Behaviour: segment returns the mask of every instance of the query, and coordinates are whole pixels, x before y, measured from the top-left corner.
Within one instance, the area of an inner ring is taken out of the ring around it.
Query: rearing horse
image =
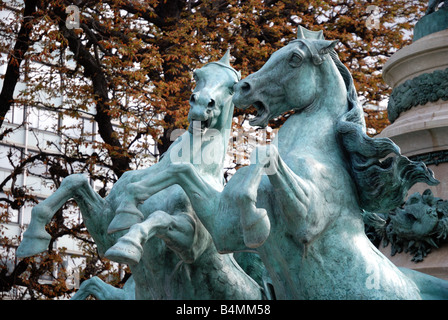
[[[222,170],[228,143],[234,107],[232,102],[233,86],[240,78],[239,73],[230,66],[229,60],[230,56],[228,51],[220,61],[210,62],[195,72],[196,87],[190,99],[189,130],[175,141],[157,164],[145,169],[126,172],[114,185],[107,197],[103,199],[93,190],[84,175],[73,175],[66,177],[56,192],[33,208],[31,222],[17,251],[17,255],[23,257],[36,254],[47,249],[51,238],[44,227],[67,200],[74,198],[79,206],[87,229],[94,239],[100,253],[111,259],[129,263],[135,284],[135,299],[263,299],[262,289],[237,263],[233,256],[219,254],[209,234],[196,216],[189,200],[181,188],[174,186],[142,201],[133,211],[127,204],[127,186],[143,179],[149,179],[169,166],[172,161],[187,162],[193,165],[207,183],[217,190],[223,189],[223,179]],[[139,259],[129,260],[124,257],[122,251],[114,245],[123,233],[118,231],[126,230],[135,224],[133,231],[143,238],[138,239],[140,254]],[[110,297],[133,296],[106,290]],[[207,161],[202,158],[195,160],[196,154],[212,157]],[[102,283],[93,279],[92,285],[99,284],[98,289],[102,289]],[[85,298],[84,293],[74,298]],[[204,149],[211,151],[212,155],[206,153]]]
[[[397,146],[389,139],[372,139],[366,135],[362,108],[358,103],[352,77],[347,69],[340,61],[334,49],[337,42],[324,40],[322,32],[313,32],[300,27],[297,39],[275,52],[261,69],[236,84],[233,100],[236,106],[243,108],[253,105],[258,111],[250,125],[264,126],[272,119],[289,110],[295,110],[278,132],[277,139],[271,146],[257,148],[250,166],[239,169],[221,192],[211,189],[190,164],[172,165],[149,181],[143,180],[128,187],[143,198],[174,184],[180,185],[188,195],[198,216],[209,231],[220,253],[251,249],[258,252],[268,271],[273,283],[276,297],[280,299],[399,299],[448,298],[448,285],[442,280],[409,270],[399,270],[369,241],[364,231],[363,210],[375,212],[387,211],[401,204],[409,188],[417,182],[425,182],[433,185],[438,183],[423,163],[414,162],[401,155]],[[268,175],[264,175],[267,165],[270,169]]]

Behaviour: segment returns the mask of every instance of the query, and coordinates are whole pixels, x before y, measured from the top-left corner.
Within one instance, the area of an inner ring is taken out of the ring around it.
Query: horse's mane
[[[361,209],[371,212],[387,212],[399,206],[403,203],[409,189],[418,182],[424,182],[430,185],[435,185],[439,183],[434,177],[433,172],[422,162],[415,162],[402,155],[398,146],[388,138],[371,138],[366,133],[363,108],[359,105],[357,94],[352,77],[349,71],[339,59],[336,51],[331,50],[329,54],[339,71],[346,85],[349,110],[338,119],[336,129],[341,146],[348,160],[349,170],[357,188]]]

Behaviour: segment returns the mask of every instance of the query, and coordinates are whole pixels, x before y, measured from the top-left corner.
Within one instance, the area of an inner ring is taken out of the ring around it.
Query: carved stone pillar
[[[447,24],[446,29],[425,35],[410,45],[399,50],[388,60],[383,69],[383,77],[387,84],[393,88],[388,107],[388,116],[392,124],[383,130],[379,136],[391,138],[401,149],[402,153],[410,158],[424,161],[434,172],[436,177],[441,183],[437,186],[430,188],[437,197],[448,199],[448,8],[443,8],[424,17],[417,23],[414,33],[425,34],[420,29],[430,29],[427,25],[433,21],[433,15],[438,17],[443,15]],[[422,184],[418,184],[410,192],[423,192],[429,186]]]
[[[409,191],[409,195],[415,192],[423,193],[425,189],[431,189],[434,196],[447,200],[448,196],[448,7],[441,7],[436,11],[423,17],[415,26],[413,43],[399,50],[388,60],[383,69],[383,78],[393,89],[388,106],[388,116],[392,124],[383,130],[379,137],[390,137],[401,149],[402,154],[413,160],[424,161],[429,168],[433,171],[440,184],[433,187],[420,183],[416,185]],[[411,260],[413,256],[408,253],[402,253],[392,256],[390,247],[380,248],[396,265],[413,269],[433,275],[441,278],[448,279],[448,248],[447,239],[439,249],[434,248],[428,256],[421,262],[416,263]]]

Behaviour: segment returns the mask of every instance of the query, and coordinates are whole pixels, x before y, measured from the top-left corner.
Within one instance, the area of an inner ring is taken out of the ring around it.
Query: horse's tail
[[[343,117],[338,123],[337,129],[343,149],[345,150],[349,161],[351,173],[357,187],[360,204],[362,209],[372,212],[387,212],[399,206],[403,203],[409,189],[415,184],[419,182],[423,182],[429,185],[436,185],[440,182],[435,179],[432,171],[422,162],[411,161],[406,157],[400,154],[400,149],[393,141],[388,138],[371,138],[366,134],[361,125],[348,120]]]

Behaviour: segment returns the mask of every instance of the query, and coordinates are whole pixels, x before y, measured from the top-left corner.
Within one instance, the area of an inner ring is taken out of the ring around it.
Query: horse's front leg
[[[307,215],[311,197],[313,193],[313,185],[290,169],[280,156],[277,149],[273,144],[265,151],[261,152],[263,158],[261,161],[265,164],[265,168],[270,167],[265,171],[274,189],[274,194],[278,200],[277,202],[281,205],[283,215],[286,219],[288,224],[299,219],[305,219]]]
[[[182,163],[178,164],[171,164],[168,168],[145,179],[134,183],[129,184],[116,211],[115,216],[108,228],[108,232],[111,233],[130,228],[133,225],[142,222],[144,218],[137,206],[158,192],[176,184],[180,185],[189,197],[192,203],[195,203],[195,211],[209,212],[210,201],[215,198],[218,192],[205,182],[195,169],[193,165],[189,163]]]
[[[263,174],[267,175],[272,186],[275,194],[279,200],[275,205],[281,206],[283,215],[286,219],[288,224],[295,224],[305,217],[308,209],[310,188],[306,181],[294,173],[284,162],[279,156],[277,148],[273,145],[258,147],[255,151],[245,179],[241,185],[242,193],[238,196],[241,213],[241,224],[243,228],[244,240],[248,247],[256,248],[263,244],[269,235],[270,229],[270,222],[267,213],[265,209],[256,207],[256,203],[261,179]]]
[[[246,167],[239,170],[227,185],[223,192],[217,190],[204,180],[193,165],[189,163],[179,163],[177,164],[172,164],[166,169],[145,180],[130,184],[127,190],[126,201],[122,202],[117,211],[117,216],[122,214],[122,219],[119,217],[115,220],[120,221],[121,225],[133,225],[125,218],[131,216],[131,222],[137,207],[138,203],[143,202],[154,194],[175,184],[179,185],[187,195],[198,218],[211,235],[219,252],[229,252],[238,250],[247,249],[243,242],[240,225],[240,212],[235,204],[235,195],[241,190],[240,181],[245,175],[240,173],[244,173]],[[109,232],[118,231],[120,223],[114,224],[109,227]],[[143,215],[139,212],[139,217]]]
[[[240,170],[244,171],[244,175],[241,175],[242,180],[233,188],[233,183],[229,183],[226,187],[223,193],[228,202],[234,201],[238,212],[240,213],[240,222],[242,229],[244,244],[250,248],[256,248],[262,245],[268,237],[270,232],[270,221],[266,209],[256,207],[259,186],[264,172],[264,166],[262,165],[252,163],[250,166]],[[239,180],[240,176],[233,176],[230,180],[233,182]],[[238,178],[233,181],[234,178]]]
[[[114,287],[111,285],[106,283],[102,280],[96,276],[83,282],[80,287],[71,300],[86,300],[89,296],[93,296],[99,300],[135,300],[135,283],[132,276],[129,278],[122,289]]]
[[[155,236],[163,239],[167,245],[169,247],[179,254],[182,259],[187,262],[192,262],[196,257],[195,238],[195,223],[191,217],[187,214],[181,214],[171,215],[163,211],[155,211],[149,215],[147,219],[140,223],[133,225],[126,234],[119,239],[116,244],[109,249],[105,255],[108,259],[121,263],[132,265],[138,264],[142,256],[144,244],[151,238]]]
[[[17,253],[17,257],[26,257],[35,255],[44,251],[48,248],[52,237],[46,232],[45,227],[54,215],[69,199],[74,198],[80,207],[88,229],[94,229],[101,233],[97,227],[102,224],[95,221],[95,216],[99,217],[97,213],[104,211],[105,202],[100,196],[95,193],[88,183],[87,179],[83,175],[75,174],[69,176],[63,180],[60,187],[49,197],[35,206],[32,210],[32,215],[30,223],[23,236],[23,240],[18,248]]]

